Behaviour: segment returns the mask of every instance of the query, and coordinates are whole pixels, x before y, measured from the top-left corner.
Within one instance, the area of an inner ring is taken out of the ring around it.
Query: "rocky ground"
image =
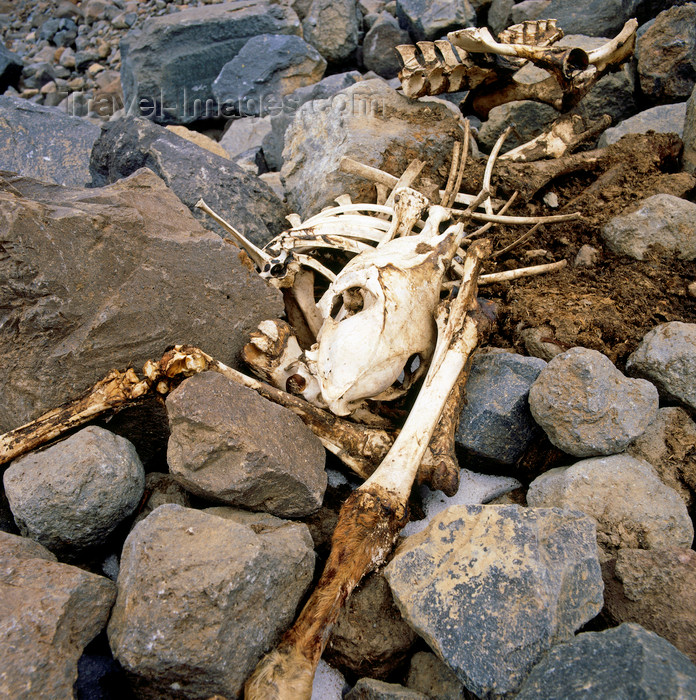
[[[332,634],[315,682],[315,698],[511,698],[696,697],[696,554],[692,550],[696,504],[696,3],[574,0],[397,0],[194,3],[44,0],[0,4],[0,351],[0,433],[15,428],[84,391],[112,368],[139,367],[174,343],[188,342],[242,370],[240,351],[260,321],[283,316],[282,295],[264,283],[195,204],[201,197],[259,246],[281,232],[291,211],[307,218],[346,192],[359,202],[375,196],[373,185],[338,170],[344,155],[399,176],[414,157],[427,161],[418,186],[431,195],[447,178],[452,147],[468,117],[476,137],[461,191],[478,192],[487,153],[506,125],[515,125],[505,149],[535,137],[558,115],[547,105],[516,101],[480,115],[461,113],[462,93],[414,100],[400,94],[394,45],[441,37],[448,30],[474,24],[497,31],[528,18],[557,17],[569,44],[592,50],[634,16],[640,23],[635,57],[619,71],[603,78],[575,109],[590,120],[609,113],[613,125],[583,149],[605,148],[588,166],[541,180],[537,166],[499,165],[493,180],[495,198],[519,191],[513,214],[583,213],[582,220],[544,226],[530,239],[487,262],[484,273],[567,259],[570,264],[553,274],[483,287],[480,294],[496,304],[497,318],[487,346],[476,355],[456,436],[462,486],[453,498],[418,486],[400,546],[384,569],[369,576],[351,598]],[[16,460],[4,470],[0,515],[0,695],[15,698],[236,698],[257,662],[287,629],[320,574],[340,505],[358,483],[295,415],[219,375],[208,373],[187,379],[164,402],[148,401],[93,423],[53,446]],[[489,231],[495,252],[513,244],[525,230],[500,226]],[[539,80],[538,69],[525,66],[526,80]]]

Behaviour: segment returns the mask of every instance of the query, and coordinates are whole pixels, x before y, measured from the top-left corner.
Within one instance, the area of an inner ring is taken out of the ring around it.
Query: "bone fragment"
[[[482,259],[491,251],[489,241],[481,240],[471,245],[464,263],[466,273],[459,294],[451,305],[443,304],[438,313],[438,340],[435,353],[436,361],[431,366],[408,419],[389,452],[373,475],[349,497],[342,508],[332,540],[332,548],[320,581],[293,626],[284,636],[278,648],[263,658],[245,686],[245,699],[250,700],[307,700],[311,698],[313,676],[333,625],[345,601],[363,576],[384,562],[407,518],[407,503],[418,468],[447,399],[478,342],[478,326],[469,312],[475,304],[477,278]]]
[[[479,279],[479,285],[483,286],[504,281],[510,281],[528,277],[535,276],[559,270],[563,268],[568,264],[566,259],[557,262],[522,268],[501,272],[481,275]]]
[[[394,214],[390,227],[377,247],[379,248],[395,238],[410,235],[415,225],[420,221],[421,215],[426,209],[429,203],[428,199],[421,193],[409,187],[398,187],[393,190],[392,194],[393,198]]]

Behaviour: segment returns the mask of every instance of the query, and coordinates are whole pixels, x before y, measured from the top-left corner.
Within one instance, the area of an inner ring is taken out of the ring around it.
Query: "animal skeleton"
[[[272,319],[261,324],[244,351],[245,360],[265,382],[244,375],[191,346],[175,346],[158,362],[146,362],[141,381],[133,371],[111,373],[81,398],[0,437],[0,463],[6,462],[109,410],[114,410],[149,393],[165,395],[183,378],[205,370],[217,371],[294,411],[313,429],[323,444],[365,480],[342,507],[327,564],[316,590],[279,647],[262,660],[245,688],[247,698],[310,698],[313,674],[340,608],[364,574],[383,563],[407,517],[407,501],[415,478],[451,494],[457,490],[459,470],[453,449],[454,431],[462,403],[470,359],[487,325],[476,299],[477,285],[556,270],[566,262],[479,276],[482,263],[491,252],[487,239],[472,240],[496,223],[517,224],[539,224],[578,218],[573,213],[550,217],[514,217],[506,213],[513,200],[494,203],[489,194],[492,170],[506,134],[502,134],[489,159],[480,193],[471,196],[459,192],[468,151],[468,124],[462,142],[454,145],[449,179],[436,205],[413,187],[424,164],[414,160],[399,178],[344,158],[340,168],[375,182],[377,203],[353,203],[346,194],[332,207],[303,222],[295,214],[288,218],[293,226],[260,250],[202,202],[197,205],[225,227],[264,277],[283,292],[289,323]],[[449,33],[450,42],[420,42],[417,47],[398,47],[405,63],[401,78],[407,95],[470,88],[472,104],[483,114],[501,99],[541,99],[562,108],[575,103],[604,71],[614,68],[631,53],[636,25],[630,21],[616,39],[589,55],[577,49],[559,50],[550,45],[563,35],[552,20],[511,27],[496,43],[484,28]],[[581,140],[584,132],[575,119],[564,118],[525,151],[523,147],[512,155],[515,160],[567,151]],[[380,410],[381,402],[401,397],[423,378],[422,387],[400,432]],[[550,70],[553,76],[536,87],[515,83],[511,72],[527,59]],[[472,222],[482,222],[480,228],[465,231]]]

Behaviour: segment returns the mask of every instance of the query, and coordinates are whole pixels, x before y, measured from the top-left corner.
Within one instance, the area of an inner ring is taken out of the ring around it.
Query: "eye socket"
[[[330,315],[334,320],[340,320],[355,315],[364,309],[364,291],[359,287],[352,287],[347,289],[340,295],[335,295]]]

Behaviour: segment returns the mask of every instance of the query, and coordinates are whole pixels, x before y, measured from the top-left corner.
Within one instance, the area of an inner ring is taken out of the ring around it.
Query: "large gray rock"
[[[0,169],[53,183],[75,186],[83,186],[90,180],[89,169],[90,151],[100,132],[99,127],[83,119],[66,115],[64,111],[51,107],[45,107],[17,97],[2,95],[0,99]]]
[[[388,584],[382,573],[373,573],[362,581],[358,588],[352,593],[333,627],[324,655],[327,661],[341,670],[347,670],[357,675],[380,679],[386,679],[406,657],[408,652],[417,640],[417,635],[403,619],[395,604]]]
[[[396,5],[397,17],[402,27],[408,31],[414,41],[431,40],[440,38],[449,31],[476,25],[476,11],[469,0],[457,0],[453,1],[441,0],[397,0]]]
[[[675,547],[661,550],[620,549],[616,558],[603,566],[605,585],[605,606],[604,615],[614,624],[634,622],[666,639],[696,663],[696,551]]]
[[[683,133],[682,137],[684,142],[683,161],[684,169],[692,174],[696,173],[696,88],[695,86],[687,102],[687,106],[683,129]]]
[[[72,553],[101,544],[138,505],[144,492],[145,478],[143,467],[132,444],[125,439],[101,428],[90,426],[79,431],[65,440],[42,451],[33,452],[14,461],[5,472],[3,482],[13,515],[22,534],[32,538],[54,551]]]
[[[442,179],[437,173],[448,162],[452,140],[463,138],[460,122],[447,106],[431,102],[425,103],[410,99],[398,93],[379,78],[358,83],[327,99],[305,103],[298,111],[292,124],[286,132],[281,175],[285,180],[290,206],[303,217],[315,214],[325,206],[332,204],[337,196],[347,193],[356,201],[366,201],[373,193],[373,184],[361,178],[341,172],[339,166],[342,156],[348,156],[365,164],[385,170],[400,176],[412,159],[418,158],[427,162],[421,176],[438,183]]]
[[[584,700],[590,698],[678,698],[685,700],[696,695],[696,666],[667,641],[635,624],[624,624],[618,627],[600,632],[584,632],[571,641],[554,647],[532,671],[515,700],[550,700],[561,697],[565,700]]]
[[[552,645],[570,638],[579,627],[597,614],[602,606],[602,583],[593,521],[577,511],[525,508],[517,506],[463,506],[449,509],[435,519],[427,529],[405,540],[384,572],[404,617],[451,668],[470,691],[480,696],[503,695],[514,692],[532,668]]]
[[[576,347],[554,357],[541,372],[529,391],[529,405],[534,418],[544,430],[553,444],[572,455],[583,457],[622,452],[633,439],[642,434],[655,417],[658,407],[658,396],[656,388],[650,382],[631,379],[624,376],[605,355],[591,349]]]
[[[567,34],[582,34],[590,36],[613,37],[620,31],[625,21],[629,18],[624,9],[622,0],[552,0],[544,9],[543,16],[558,19],[558,25]]]
[[[237,249],[202,228],[179,200],[151,171],[143,170],[127,179],[100,189],[70,189],[19,178],[0,188],[0,205],[6,254],[0,261],[0,303],[7,316],[0,330],[0,345],[5,371],[0,374],[0,432],[14,428],[81,394],[113,368],[141,367],[148,358],[159,359],[167,346],[181,341],[199,346],[228,365],[236,362],[238,353],[260,321],[278,316],[283,311],[280,296],[240,262]]]
[[[299,88],[316,83],[322,78],[326,67],[326,62],[316,49],[298,36],[290,35],[263,34],[250,38],[235,58],[225,64],[212,85],[217,102],[234,104],[241,115],[248,116],[257,116],[266,114],[272,105],[282,105],[284,97]]]
[[[268,166],[279,171],[283,163],[282,155],[285,141],[285,132],[293,120],[297,111],[304,104],[313,100],[324,100],[359,81],[361,77],[360,73],[356,71],[327,76],[314,85],[298,89],[286,98],[283,109],[270,115],[271,123],[271,133],[263,137],[262,145],[265,160]]]
[[[583,460],[571,466],[551,469],[535,479],[530,485],[527,495],[528,505],[536,507],[559,507],[572,508],[584,512],[597,522],[597,542],[607,554],[612,555],[621,547],[652,549],[672,546],[690,547],[693,540],[694,530],[684,502],[676,491],[663,483],[651,465],[645,461],[623,454]]]
[[[171,430],[167,458],[171,471],[188,490],[206,498],[286,517],[306,516],[321,506],[327,483],[324,448],[309,428],[292,412],[261,397],[255,392],[214,372],[208,372],[189,378],[167,397],[167,401]]]
[[[683,132],[686,109],[686,102],[680,102],[675,104],[655,106],[638,113],[605,130],[600,138],[598,144],[600,148],[616,143],[619,139],[627,134],[642,133],[653,131],[660,133],[675,133],[680,136]]]
[[[531,443],[541,432],[531,416],[528,403],[529,390],[546,364],[543,360],[505,352],[478,353],[473,361],[467,385],[467,401],[462,411],[455,437],[457,446],[469,457],[474,459],[509,465],[513,464],[520,458]]]
[[[681,6],[673,7],[659,14],[655,20],[640,37],[637,42],[636,53],[641,90],[651,101],[661,103],[687,100],[696,82],[696,3],[690,2]]]
[[[163,505],[135,527],[124,543],[117,599],[107,630],[115,658],[135,677],[141,692],[155,697],[204,699],[216,694],[229,698],[239,697],[244,682],[264,652],[274,645],[294,618],[296,608],[311,582],[314,565],[312,543],[306,525],[290,523],[267,534],[256,534],[251,528],[210,514],[173,505]]]
[[[490,152],[501,133],[509,126],[514,126],[504,143],[502,152],[506,152],[523,144],[544,132],[549,125],[559,117],[559,113],[549,105],[532,101],[514,101],[494,107],[489,113],[488,117],[479,130],[478,137],[479,144],[486,152]]]
[[[641,201],[629,212],[624,212],[610,219],[601,229],[602,236],[610,249],[617,254],[627,255],[635,259],[643,260],[650,249],[657,248],[656,252],[665,253],[683,260],[696,260],[696,204],[670,194],[657,194]]]
[[[627,453],[634,457],[642,459],[652,464],[663,482],[680,493],[688,508],[696,502],[696,424],[682,408],[676,407],[659,408],[656,419],[650,424],[644,433],[627,447]]]
[[[231,158],[235,157],[247,151],[261,147],[267,135],[271,133],[271,116],[267,115],[263,117],[245,117],[231,121],[227,127],[220,141],[220,145],[225,149]]]
[[[400,28],[396,19],[387,12],[382,12],[365,35],[362,46],[362,58],[365,68],[372,71],[386,79],[390,79],[396,77],[402,65],[399,56],[395,50],[395,46],[411,43],[408,32]]]
[[[337,63],[348,59],[355,51],[358,45],[359,26],[356,0],[313,0],[302,23],[304,38],[318,50],[321,55],[331,63]]]
[[[125,104],[129,113],[146,116],[158,122],[184,124],[206,117],[230,117],[229,107],[215,103],[212,84],[225,64],[232,60],[251,37],[261,34],[302,34],[298,17],[289,6],[258,0],[236,0],[219,4],[207,5],[148,19],[141,30],[129,32],[121,41],[122,68],[121,75]]]
[[[0,697],[16,700],[33,700],[37,698],[73,698],[73,687],[78,675],[78,662],[85,646],[105,627],[115,596],[115,585],[109,580],[74,567],[41,558],[16,558],[2,554],[0,558],[0,653],[2,657],[2,669],[0,673]]]
[[[286,228],[286,208],[271,188],[227,159],[213,153],[143,118],[125,118],[107,123],[93,148],[90,166],[94,185],[106,185],[131,174],[137,169],[147,167],[160,176],[204,227],[221,235],[229,236],[222,228],[194,206],[202,197],[209,206],[260,247]]]
[[[550,3],[550,0],[524,0],[513,5],[511,12],[511,19],[513,24],[517,24],[525,21],[529,21],[545,17],[546,9]]]
[[[692,409],[696,409],[696,324],[675,321],[662,324],[647,333],[637,348],[629,357],[626,364],[627,371],[635,375],[647,378],[656,385],[662,396],[669,400],[681,402]]]

